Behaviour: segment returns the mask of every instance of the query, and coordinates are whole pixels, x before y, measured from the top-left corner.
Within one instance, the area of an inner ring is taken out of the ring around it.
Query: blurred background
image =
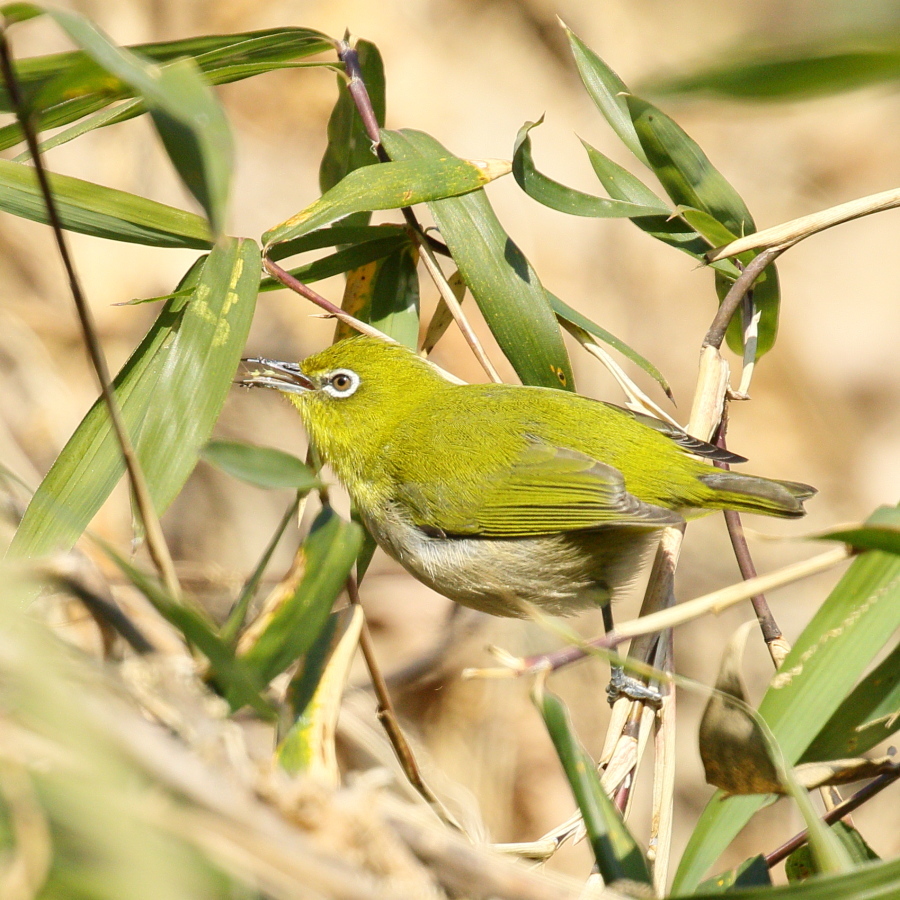
[[[424,129],[460,156],[510,158],[518,127],[546,113],[545,125],[533,132],[535,160],[542,171],[576,188],[599,193],[578,136],[638,172],[580,85],[557,15],[639,92],[661,76],[678,76],[775,46],[900,38],[900,11],[894,3],[845,0],[686,0],[672,5],[648,0],[406,0],[402,3],[214,0],[95,0],[71,4],[124,44],[287,25],[309,26],[339,37],[345,30],[376,43],[385,57],[389,127]],[[750,401],[732,405],[729,446],[751,459],[749,472],[812,483],[821,491],[804,522],[749,521],[752,551],[763,572],[818,550],[795,539],[900,500],[900,291],[891,261],[900,240],[900,213],[889,212],[838,227],[797,246],[779,261],[783,298],[779,342],[758,368]],[[575,806],[523,681],[460,681],[463,667],[490,664],[491,643],[520,655],[550,648],[556,640],[530,625],[459,613],[378,554],[361,589],[381,659],[430,778],[481,815],[494,841],[533,840],[569,816]],[[897,185],[900,163],[900,92],[885,83],[831,96],[774,104],[666,97],[657,101],[694,138],[743,197],[761,228]],[[672,384],[681,422],[689,416],[699,345],[716,308],[711,273],[623,221],[567,217],[534,203],[507,177],[487,191],[502,221],[551,290],[652,360]],[[97,395],[48,229],[5,215],[0,220],[0,458],[30,484],[37,483]],[[315,200],[327,118],[335,98],[335,76],[326,70],[277,72],[218,89],[235,131],[238,154],[230,233],[255,237]],[[290,498],[239,484],[201,463],[163,523],[185,584],[218,610],[233,596],[265,546]],[[118,369],[156,315],[156,305],[117,307],[121,302],[170,292],[196,253],[116,244],[72,234],[72,248],[113,369]],[[88,135],[48,154],[51,169],[190,208],[147,123],[140,119]],[[303,301],[284,291],[261,296],[247,354],[300,359],[331,341],[334,328]],[[305,436],[293,411],[274,393],[233,391],[216,433],[304,454]],[[712,516],[689,527],[676,588],[681,600],[727,584],[738,577],[721,517]],[[676,856],[708,797],[695,742],[702,696],[680,694]],[[553,677],[589,750],[599,752],[608,715],[605,698],[606,667],[589,661]],[[677,632],[676,657],[679,672],[709,685],[726,639],[751,613],[744,607]],[[803,826],[785,801],[755,817],[719,867],[772,849]],[[779,592],[769,599],[788,640],[795,638],[840,573],[831,573]],[[886,792],[856,815],[856,823],[881,856],[900,853],[900,812]],[[571,347],[580,392],[619,403],[617,386],[597,362]],[[127,547],[131,532],[127,493],[121,485],[93,525],[101,534]],[[17,55],[69,49],[51,25],[40,21],[16,27],[13,38]],[[434,355],[439,364],[472,381],[483,376],[453,327]],[[754,702],[772,673],[761,640],[751,641],[744,667]],[[550,865],[583,874],[589,855],[583,846],[563,849]],[[286,569],[298,540],[284,544],[269,570],[275,579]],[[373,718],[362,669],[353,708]],[[658,402],[666,403],[657,387],[628,364],[630,373]],[[343,279],[331,279],[317,289],[339,303]],[[584,615],[574,624],[584,635],[600,631],[599,619]],[[423,315],[434,309],[434,290],[423,281]],[[621,619],[637,612],[638,591],[617,612]],[[636,822],[650,798],[639,791]],[[480,328],[494,361],[500,353]]]

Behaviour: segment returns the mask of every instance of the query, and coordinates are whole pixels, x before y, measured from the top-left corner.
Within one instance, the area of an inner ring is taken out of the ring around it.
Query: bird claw
[[[662,695],[658,688],[651,687],[639,679],[626,674],[621,666],[612,666],[610,682],[607,687],[606,692],[610,706],[614,705],[617,700],[623,697],[646,704],[655,709],[659,709],[662,702]]]

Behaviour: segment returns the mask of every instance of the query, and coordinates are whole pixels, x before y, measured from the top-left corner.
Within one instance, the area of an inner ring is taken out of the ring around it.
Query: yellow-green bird
[[[744,462],[743,458],[698,440],[660,420],[560,390],[500,384],[454,384],[406,347],[365,336],[348,338],[298,363],[253,359],[244,361],[260,367],[242,383],[278,389],[295,405],[316,448],[346,488],[375,542],[422,582],[458,603],[500,616],[522,616],[529,602],[552,614],[569,614],[588,607],[607,607],[616,591],[632,580],[664,527],[678,524],[704,510],[727,509],[784,517],[803,516],[803,501],[816,492],[808,485],[719,470],[708,461]]]

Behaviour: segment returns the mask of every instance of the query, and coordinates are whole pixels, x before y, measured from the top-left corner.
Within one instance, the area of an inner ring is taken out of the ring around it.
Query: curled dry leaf
[[[770,755],[768,743],[746,700],[746,693],[740,673],[740,662],[747,635],[755,623],[747,622],[737,630],[725,650],[716,683],[716,691],[708,702],[701,722],[699,734],[700,752],[707,781],[729,794],[787,793]],[[797,783],[808,790],[826,786],[851,783],[896,770],[899,764],[893,755],[870,759],[861,757],[810,763],[794,767],[793,773]]]
[[[776,769],[770,757],[765,737],[757,723],[750,714],[740,670],[740,663],[748,632],[754,623],[747,622],[737,630],[725,650],[715,686],[716,690],[708,702],[701,721],[699,735],[700,753],[708,783],[720,788],[728,794],[750,794],[778,792],[782,790]]]

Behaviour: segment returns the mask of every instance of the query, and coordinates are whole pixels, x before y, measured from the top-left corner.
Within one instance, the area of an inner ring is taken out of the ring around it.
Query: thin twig
[[[781,664],[787,651],[783,637],[783,633],[777,623],[764,595],[760,593],[749,598],[758,620],[763,637],[776,668]],[[732,510],[724,510],[724,517],[732,546],[742,577],[746,580],[757,577],[758,573],[749,550],[739,513]],[[716,444],[726,450],[726,435],[728,423],[727,406],[718,433]],[[726,470],[730,468],[727,463],[715,462],[716,466]]]
[[[393,747],[397,758],[408,780],[439,817],[447,824],[463,833],[465,832],[460,824],[444,806],[423,779],[413,753],[400,726],[387,686],[376,657],[370,630],[364,617],[361,631],[359,644],[370,676],[377,701],[376,714],[384,729]],[[347,578],[347,591],[352,604],[361,607],[361,603],[356,580],[352,575]]]
[[[716,315],[703,341],[703,346],[712,346],[720,348],[729,324],[734,314],[740,306],[747,292],[768,265],[775,261],[786,248],[782,247],[773,247],[765,250],[760,253],[749,262],[732,285],[722,302]]]
[[[573,644],[552,652],[512,661],[508,668],[496,670],[496,676],[518,677],[546,671],[552,672],[589,656],[592,649],[611,650],[625,641],[638,636],[651,634],[687,623],[710,613],[717,614],[732,606],[749,599],[757,593],[774,589],[828,570],[852,557],[855,552],[852,548],[844,545],[838,548],[760,576],[718,590],[694,599],[680,603],[675,607],[639,617],[616,626],[614,630],[580,645]],[[476,674],[482,677],[495,674],[493,670],[478,670]]]
[[[900,777],[900,768],[881,775],[847,799],[824,814],[821,819],[829,825],[844,818],[887,787]],[[808,831],[804,830],[775,850],[765,856],[766,864],[770,869],[786,858],[795,850],[807,842],[808,838]]]
[[[438,264],[433,252],[421,232],[417,232],[416,236],[419,240],[422,260],[467,342],[478,360],[491,380],[500,383],[502,379],[488,357],[481,343],[464,314],[458,301]]]
[[[267,256],[263,256],[263,265],[269,274],[283,285],[318,306],[331,316],[345,323],[360,332],[390,342],[394,340],[382,332],[370,325],[352,316],[300,281],[289,272],[285,270]]]
[[[65,269],[90,359],[95,371],[112,426],[121,450],[131,483],[135,504],[144,527],[149,553],[170,594],[177,598],[181,592],[176,573],[152,500],[147,483],[123,420],[120,408],[112,388],[109,370],[97,333],[93,315],[84,295],[67,244],[62,225],[43,162],[35,130],[25,106],[17,79],[13,71],[12,60],[4,29],[0,26],[0,66],[13,108],[26,139],[59,254]]]
[[[751,250],[778,246],[785,249],[808,237],[834,226],[865,216],[900,206],[900,189],[894,189],[863,197],[750,234],[709,251],[706,255],[707,262],[713,262]]]

